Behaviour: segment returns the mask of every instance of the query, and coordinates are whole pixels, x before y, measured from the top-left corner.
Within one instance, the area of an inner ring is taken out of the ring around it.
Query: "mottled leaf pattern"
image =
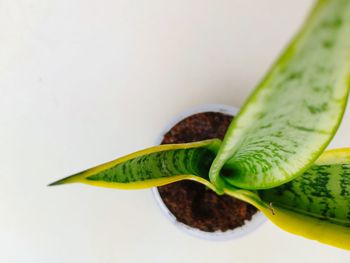
[[[316,163],[300,176],[288,183],[278,187],[270,189],[257,191],[260,198],[260,203],[264,203],[265,207],[258,204],[260,208],[269,218],[273,222],[282,228],[290,232],[325,243],[342,248],[350,249],[350,148],[327,151],[318,159]],[[266,207],[266,205],[270,206],[270,212]]]
[[[176,181],[186,179],[195,180],[205,184],[214,190],[213,186],[208,181],[208,175],[209,169],[221,140],[214,139],[205,141],[185,144],[165,145],[153,147],[115,160],[95,167],[52,183],[51,185],[56,185],[76,182],[108,187],[130,189],[147,188],[162,185]]]
[[[290,182],[278,187],[266,190],[259,191],[260,197],[265,201],[274,205],[290,210],[317,218],[327,220],[334,223],[346,226],[350,226],[350,163],[345,164],[319,165],[314,165],[303,174]]]
[[[303,172],[323,151],[335,133],[339,124],[345,108],[350,85],[350,0],[325,0],[318,2],[304,27],[249,99],[231,125],[227,133],[220,150],[211,168],[210,177],[215,185],[220,179],[220,174],[224,176],[227,183],[237,187],[248,189],[265,189],[280,185],[291,180]]]
[[[350,149],[342,149],[325,153],[315,162],[336,132],[344,111],[350,86],[350,0],[319,0],[303,28],[249,99],[231,125],[223,142],[217,139],[193,143],[152,147],[95,167],[53,183],[54,185],[78,182],[98,186],[128,189],[148,188],[186,179],[195,180],[205,185],[218,193],[225,193],[252,204],[262,211],[271,221],[286,231],[341,248],[350,249]]]

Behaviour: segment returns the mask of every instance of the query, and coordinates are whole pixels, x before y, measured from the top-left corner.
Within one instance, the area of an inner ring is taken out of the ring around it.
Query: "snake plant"
[[[331,245],[350,250],[350,148],[324,151],[337,130],[345,109],[350,86],[350,0],[318,0],[304,25],[249,98],[231,124],[223,141],[216,139],[184,144],[162,145],[140,151],[62,179],[51,184],[82,183],[98,186],[125,189],[138,189],[159,186],[182,180],[194,180],[205,185],[219,194],[227,194],[251,204],[258,208],[274,223],[286,231]]]

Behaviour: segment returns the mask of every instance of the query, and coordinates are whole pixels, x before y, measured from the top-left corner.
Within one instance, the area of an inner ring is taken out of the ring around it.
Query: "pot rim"
[[[178,221],[177,219],[167,207],[164,203],[158,191],[157,186],[151,189],[154,198],[158,206],[162,212],[165,217],[173,223],[177,228],[190,235],[199,238],[207,240],[211,240],[222,241],[235,239],[246,235],[252,232],[262,225],[267,219],[262,212],[258,211],[252,216],[251,220],[245,220],[245,224],[232,230],[229,230],[224,232],[220,231],[210,232],[203,231],[196,228],[191,227],[183,223]],[[158,146],[163,139],[164,135],[177,123],[185,118],[198,113],[211,111],[212,112],[218,112],[229,115],[236,116],[239,110],[238,108],[231,106],[220,104],[207,104],[203,105],[199,105],[191,108],[179,114],[175,117],[168,123],[160,134],[155,142]]]

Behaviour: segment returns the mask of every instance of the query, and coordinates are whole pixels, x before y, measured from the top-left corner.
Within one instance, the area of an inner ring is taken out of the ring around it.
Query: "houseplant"
[[[171,222],[179,229],[190,235],[203,239],[216,240],[230,240],[244,235],[251,232],[260,226],[267,219],[255,207],[247,203],[227,195],[218,195],[214,192],[201,184],[190,180],[184,180],[162,186],[151,188],[156,202],[166,218]],[[233,119],[237,114],[239,110],[233,106],[214,104],[195,106],[178,115],[170,121],[155,143],[155,145],[163,144],[186,143],[216,138],[223,139],[228,128]]]
[[[185,179],[198,181],[219,194],[225,193],[252,204],[260,210],[274,223],[287,231],[334,246],[350,249],[350,149],[341,149],[323,152],[337,130],[346,105],[350,83],[350,0],[318,0],[304,26],[247,101],[230,126],[223,141],[216,139],[184,144],[166,145],[149,148],[87,170],[55,182],[50,185],[80,182],[92,185],[125,189],[137,189],[158,186]]]

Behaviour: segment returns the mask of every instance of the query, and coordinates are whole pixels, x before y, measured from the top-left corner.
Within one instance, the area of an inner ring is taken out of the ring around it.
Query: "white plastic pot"
[[[152,192],[157,204],[164,215],[178,228],[186,233],[198,238],[209,240],[216,240],[220,241],[227,240],[231,240],[248,234],[252,232],[260,226],[266,221],[266,217],[259,211],[253,215],[251,220],[247,220],[243,226],[230,230],[224,232],[220,231],[212,232],[206,232],[189,226],[178,221],[164,203],[159,193],[157,187],[152,188]],[[230,106],[218,104],[211,104],[207,105],[201,105],[190,109],[182,113],[177,116],[167,125],[165,127],[158,137],[155,143],[159,145],[163,139],[164,135],[176,124],[187,117],[191,116],[191,115],[203,112],[218,112],[229,115],[236,116],[239,110],[237,108]]]

